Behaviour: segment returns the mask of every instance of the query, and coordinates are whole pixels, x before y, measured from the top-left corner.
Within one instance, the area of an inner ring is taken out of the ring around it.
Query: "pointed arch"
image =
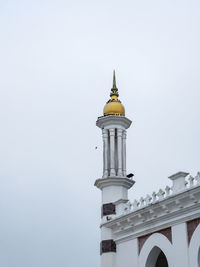
[[[169,267],[168,264],[168,263],[167,259],[165,255],[161,249],[159,247],[155,246],[151,251],[149,255],[145,264],[145,267]]]
[[[156,234],[151,235],[146,241],[140,253],[139,258],[139,266],[142,267],[156,267],[156,264],[159,256],[161,252],[163,253],[166,258],[167,263],[169,267],[173,266],[173,252],[172,245],[168,239],[163,235],[158,233],[154,233]]]
[[[155,267],[169,267],[168,264],[168,263],[167,259],[165,255],[161,250],[160,253],[158,256]]]
[[[189,246],[189,266],[196,267],[200,267],[200,223],[195,230],[192,236]]]

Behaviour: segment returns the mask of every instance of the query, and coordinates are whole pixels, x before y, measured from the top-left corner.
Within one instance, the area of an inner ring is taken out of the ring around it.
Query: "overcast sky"
[[[0,165],[0,267],[100,267],[99,247],[100,235],[99,231],[101,194],[93,185],[96,178],[100,178],[102,174],[102,145],[101,132],[95,125],[97,117],[102,115],[104,105],[109,97],[109,92],[112,85],[112,70],[116,68],[117,82],[121,100],[126,109],[126,116],[133,121],[132,125],[127,134],[127,170],[135,174],[136,183],[128,195],[133,200],[171,184],[167,177],[178,171],[187,171],[194,175],[200,168],[200,125],[199,121],[200,113],[200,15],[200,0],[156,0],[102,1],[23,0],[0,0]]]

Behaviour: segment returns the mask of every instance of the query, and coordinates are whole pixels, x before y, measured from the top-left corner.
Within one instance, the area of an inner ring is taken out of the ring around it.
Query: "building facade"
[[[105,104],[103,116],[98,118],[96,124],[102,131],[103,141],[103,176],[95,181],[95,186],[101,190],[102,194],[102,204],[101,211],[102,217],[100,226],[101,230],[101,241],[100,245],[101,267],[200,267],[200,172],[194,178],[189,173],[179,172],[169,177],[172,185],[146,196],[132,202],[128,198],[128,190],[135,184],[132,175],[126,175],[126,140],[127,130],[131,124],[131,120],[125,117],[125,111],[124,107],[118,98],[118,90],[116,86],[115,73],[113,74],[113,87],[110,94],[110,100]]]

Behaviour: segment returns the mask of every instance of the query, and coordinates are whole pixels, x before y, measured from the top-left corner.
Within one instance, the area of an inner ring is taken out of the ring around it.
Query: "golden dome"
[[[121,102],[118,98],[119,94],[118,93],[118,88],[116,87],[116,83],[115,72],[114,70],[113,77],[113,88],[111,90],[110,97],[111,97],[108,101],[104,107],[103,114],[104,112],[104,116],[108,115],[112,115],[125,116],[125,109]]]

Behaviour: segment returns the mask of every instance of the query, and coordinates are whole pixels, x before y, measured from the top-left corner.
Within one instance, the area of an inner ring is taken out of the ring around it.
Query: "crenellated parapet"
[[[167,185],[164,189],[159,189],[158,193],[154,191],[151,195],[147,194],[145,197],[141,197],[138,201],[136,199],[132,202],[129,201],[124,209],[124,214],[130,212],[145,208],[146,207],[154,204],[164,200],[182,192],[189,190],[200,185],[200,172],[198,172],[194,178],[191,174],[186,180],[185,178],[189,174],[188,173],[184,173],[184,174],[188,174],[184,177],[180,175],[184,172],[180,172],[168,178],[170,179],[176,176],[176,180],[173,180],[173,184],[171,187]],[[179,181],[180,184],[182,184],[182,188],[180,185],[179,190],[173,186],[176,184],[177,177],[178,179],[182,178],[183,180],[184,181]]]
[[[173,181],[172,187],[166,186],[164,190],[160,189],[158,192],[154,192],[150,195],[148,195],[132,202],[129,201],[124,204],[122,213],[119,217],[117,214],[109,216],[109,221],[105,220],[102,224],[102,226],[112,229],[113,235],[118,242],[131,234],[135,237],[150,233],[153,231],[158,231],[176,223],[193,220],[199,217],[200,203],[200,171],[194,177],[186,173],[180,172],[168,178]],[[177,180],[179,181],[177,186]],[[176,189],[179,188],[179,191]]]

